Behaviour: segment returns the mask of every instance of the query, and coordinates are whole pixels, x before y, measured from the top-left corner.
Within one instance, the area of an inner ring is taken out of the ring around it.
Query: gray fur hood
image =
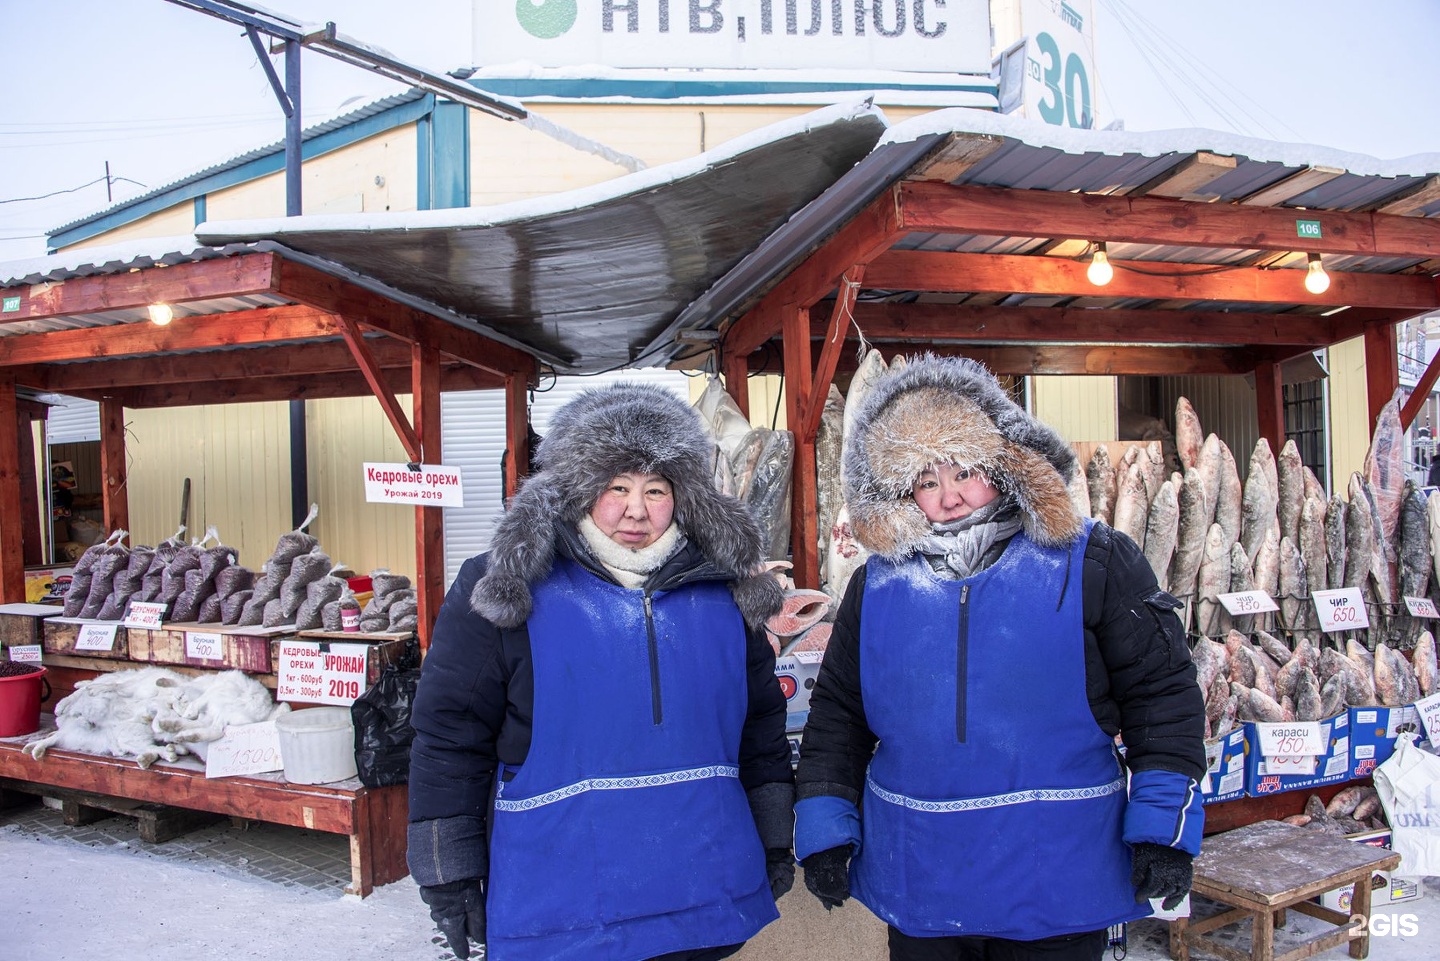
[[[500,628],[516,627],[530,616],[532,602],[530,586],[550,573],[555,554],[555,522],[575,525],[615,476],[624,472],[657,473],[671,482],[675,498],[675,523],[711,564],[735,577],[730,588],[748,625],[756,629],[780,608],[784,595],[777,580],[761,568],[765,560],[760,531],[750,511],[738,499],[719,493],[712,480],[713,447],[696,412],[672,393],[652,385],[630,383],[586,390],[556,413],[536,455],[539,472],[525,480],[501,520],[491,544],[488,568],[471,593],[471,607]]]
[[[911,495],[914,482],[925,467],[942,462],[981,469],[1001,491],[1010,494],[1019,506],[1024,530],[1038,543],[1054,546],[1072,542],[1082,530],[1082,520],[1071,504],[1066,485],[1077,468],[1074,451],[1056,432],[1016,405],[984,365],[966,358],[943,358],[927,354],[877,381],[863,401],[846,444],[842,465],[845,496],[855,537],[872,553],[895,560],[908,556],[930,532],[930,525]]]

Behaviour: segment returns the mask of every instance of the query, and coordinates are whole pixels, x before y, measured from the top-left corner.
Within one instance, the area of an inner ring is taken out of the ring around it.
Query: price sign
[[[277,700],[349,706],[367,687],[367,661],[369,646],[364,644],[329,643],[323,651],[320,643],[285,640],[280,642],[279,654],[280,662],[277,681]]]
[[[1428,739],[1434,744],[1440,743],[1440,692],[1422,699],[1415,704]]]
[[[209,744],[205,760],[205,777],[210,778],[275,771],[283,769],[278,734],[273,720],[251,724],[227,726],[223,737]]]
[[[1369,628],[1368,616],[1359,587],[1346,588],[1312,592],[1312,600],[1320,620],[1321,631],[1328,632]]]
[[[42,645],[18,645],[9,647],[9,658],[12,662],[31,663],[42,663]]]
[[[192,658],[206,660],[221,660],[223,656],[223,635],[212,632],[197,632],[185,631],[185,645],[187,658]]]
[[[102,624],[91,623],[81,625],[75,645],[75,650],[104,651],[111,651],[114,647],[118,625],[117,623],[106,623]]]
[[[1268,760],[1284,757],[1307,756],[1317,756],[1326,753],[1328,745],[1321,722],[1297,722],[1265,723],[1256,723],[1260,744],[1260,753]]]
[[[1265,757],[1260,763],[1260,774],[1271,775],[1308,776],[1315,774],[1318,763],[1318,757],[1311,755],[1286,755],[1275,757]]]
[[[1427,597],[1417,597],[1405,596],[1403,599],[1410,614],[1415,617],[1440,618],[1440,613],[1433,600]]]
[[[148,602],[130,601],[126,614],[121,623],[128,628],[156,630],[161,628],[167,605],[163,602]]]
[[[367,463],[363,463],[366,500],[373,503],[394,503],[441,507],[464,507],[461,469],[434,465],[419,465],[413,470],[406,464]]]
[[[1278,606],[1272,597],[1264,591],[1258,590],[1218,594],[1217,598],[1228,613],[1232,615],[1240,615],[1255,614],[1279,610]]]

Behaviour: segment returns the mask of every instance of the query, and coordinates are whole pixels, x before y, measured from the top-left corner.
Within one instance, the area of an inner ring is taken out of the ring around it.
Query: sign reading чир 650
[[[474,63],[501,64],[524,61],[546,67],[593,65],[617,68],[735,68],[879,70],[988,74],[990,67],[989,0],[587,0],[477,0],[474,4]]]

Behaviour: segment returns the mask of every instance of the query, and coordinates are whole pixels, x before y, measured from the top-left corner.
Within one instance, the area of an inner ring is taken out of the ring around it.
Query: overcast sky
[[[0,75],[0,261],[43,254],[45,232],[107,207],[105,164],[109,160],[114,200],[126,199],[254,147],[283,139],[283,116],[248,42],[237,27],[163,0],[0,0],[0,24],[6,37]],[[1322,145],[1389,159],[1420,153],[1440,153],[1440,97],[1437,92],[1434,45],[1440,38],[1440,0],[1148,0],[1094,0],[1099,123],[1119,118],[1129,130],[1203,127],[1276,140]],[[265,5],[301,21],[335,21],[341,32],[438,72],[470,63],[472,0],[271,0]],[[332,117],[348,98],[400,93],[402,86],[311,52],[303,58],[303,116],[307,125]]]

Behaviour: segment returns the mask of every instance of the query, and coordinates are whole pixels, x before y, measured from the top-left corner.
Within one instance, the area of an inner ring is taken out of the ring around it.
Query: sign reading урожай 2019
[[[544,67],[599,65],[612,68],[830,69],[987,74],[990,67],[989,0],[648,0],[478,0],[474,4],[474,63],[499,64],[524,61]]]
[[[408,504],[424,506],[451,507],[464,507],[460,469],[435,465],[417,465],[417,470],[406,464],[363,463],[367,502]]]

